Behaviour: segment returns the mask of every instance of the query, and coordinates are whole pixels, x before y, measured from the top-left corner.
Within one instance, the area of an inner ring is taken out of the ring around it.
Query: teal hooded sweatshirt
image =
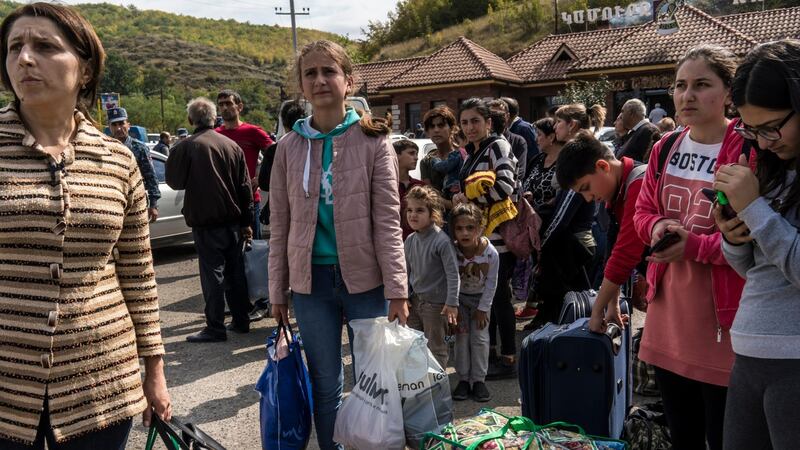
[[[298,121],[293,125],[293,130],[308,140],[308,144],[304,174],[304,188],[307,194],[312,147],[311,140],[323,139],[323,148],[321,162],[321,181],[318,211],[318,216],[312,250],[312,264],[327,265],[338,264],[338,255],[334,222],[333,174],[332,170],[333,154],[333,138],[342,134],[352,125],[359,122],[360,118],[353,108],[347,108],[345,117],[342,123],[338,125],[328,133],[322,133],[311,126],[312,116]]]

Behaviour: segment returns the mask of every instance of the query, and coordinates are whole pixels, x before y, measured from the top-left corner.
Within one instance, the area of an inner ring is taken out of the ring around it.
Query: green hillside
[[[164,88],[164,129],[174,132],[177,127],[185,126],[185,105],[187,100],[198,95],[214,96],[219,89],[232,88],[240,91],[246,103],[245,120],[261,125],[266,129],[272,129],[280,100],[280,86],[286,85],[286,91],[291,92],[291,85],[285,81],[293,60],[291,29],[283,27],[198,18],[152,10],[140,10],[132,6],[124,7],[105,3],[76,5],[81,13],[93,24],[108,53],[107,71],[102,84],[103,90],[122,93],[122,102],[135,122],[155,131],[161,130],[160,90]],[[319,39],[331,39],[343,44],[353,52],[357,52],[355,45],[339,35],[310,29],[298,29],[299,45]],[[0,15],[5,16],[20,4],[0,0]]]

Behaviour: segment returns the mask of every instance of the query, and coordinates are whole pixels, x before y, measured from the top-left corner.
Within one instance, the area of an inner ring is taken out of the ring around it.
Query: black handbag
[[[174,417],[169,422],[165,422],[153,413],[146,443],[146,450],[153,450],[157,437],[160,437],[168,450],[227,450],[222,445],[206,434],[196,426],[190,423],[184,424]]]

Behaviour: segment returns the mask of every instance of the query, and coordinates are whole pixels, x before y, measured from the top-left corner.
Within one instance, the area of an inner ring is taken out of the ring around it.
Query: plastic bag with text
[[[389,323],[385,317],[372,319],[359,319],[349,321],[354,333],[353,350],[356,378],[355,386],[338,411],[334,432],[334,441],[357,450],[384,449],[388,450],[403,449],[405,445],[405,436],[403,426],[403,408],[398,387],[397,372],[413,340],[398,332],[401,328],[396,321]]]
[[[410,328],[400,327],[398,332],[411,342],[410,348],[397,373],[398,381],[398,387],[403,407],[403,419],[407,445],[417,449],[425,434],[431,432],[438,434],[443,428],[453,420],[453,407],[448,376],[446,372],[440,365],[427,346],[427,340],[422,332]]]

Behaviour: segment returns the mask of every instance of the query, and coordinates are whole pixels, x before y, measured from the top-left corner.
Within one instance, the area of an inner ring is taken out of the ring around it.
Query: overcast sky
[[[276,16],[274,7],[282,7],[284,12],[289,12],[289,0],[128,0],[121,2],[106,0],[110,3],[128,5],[132,4],[141,9],[153,9],[195,16],[222,19],[230,19],[257,24],[279,25],[289,27],[291,24],[289,16]],[[360,30],[371,20],[385,20],[388,12],[392,10],[396,4],[396,0],[295,0],[295,9],[299,12],[303,7],[310,8],[310,16],[297,16],[297,27],[310,28],[350,35],[353,39],[363,37]],[[102,3],[102,0],[67,0],[67,3]]]

